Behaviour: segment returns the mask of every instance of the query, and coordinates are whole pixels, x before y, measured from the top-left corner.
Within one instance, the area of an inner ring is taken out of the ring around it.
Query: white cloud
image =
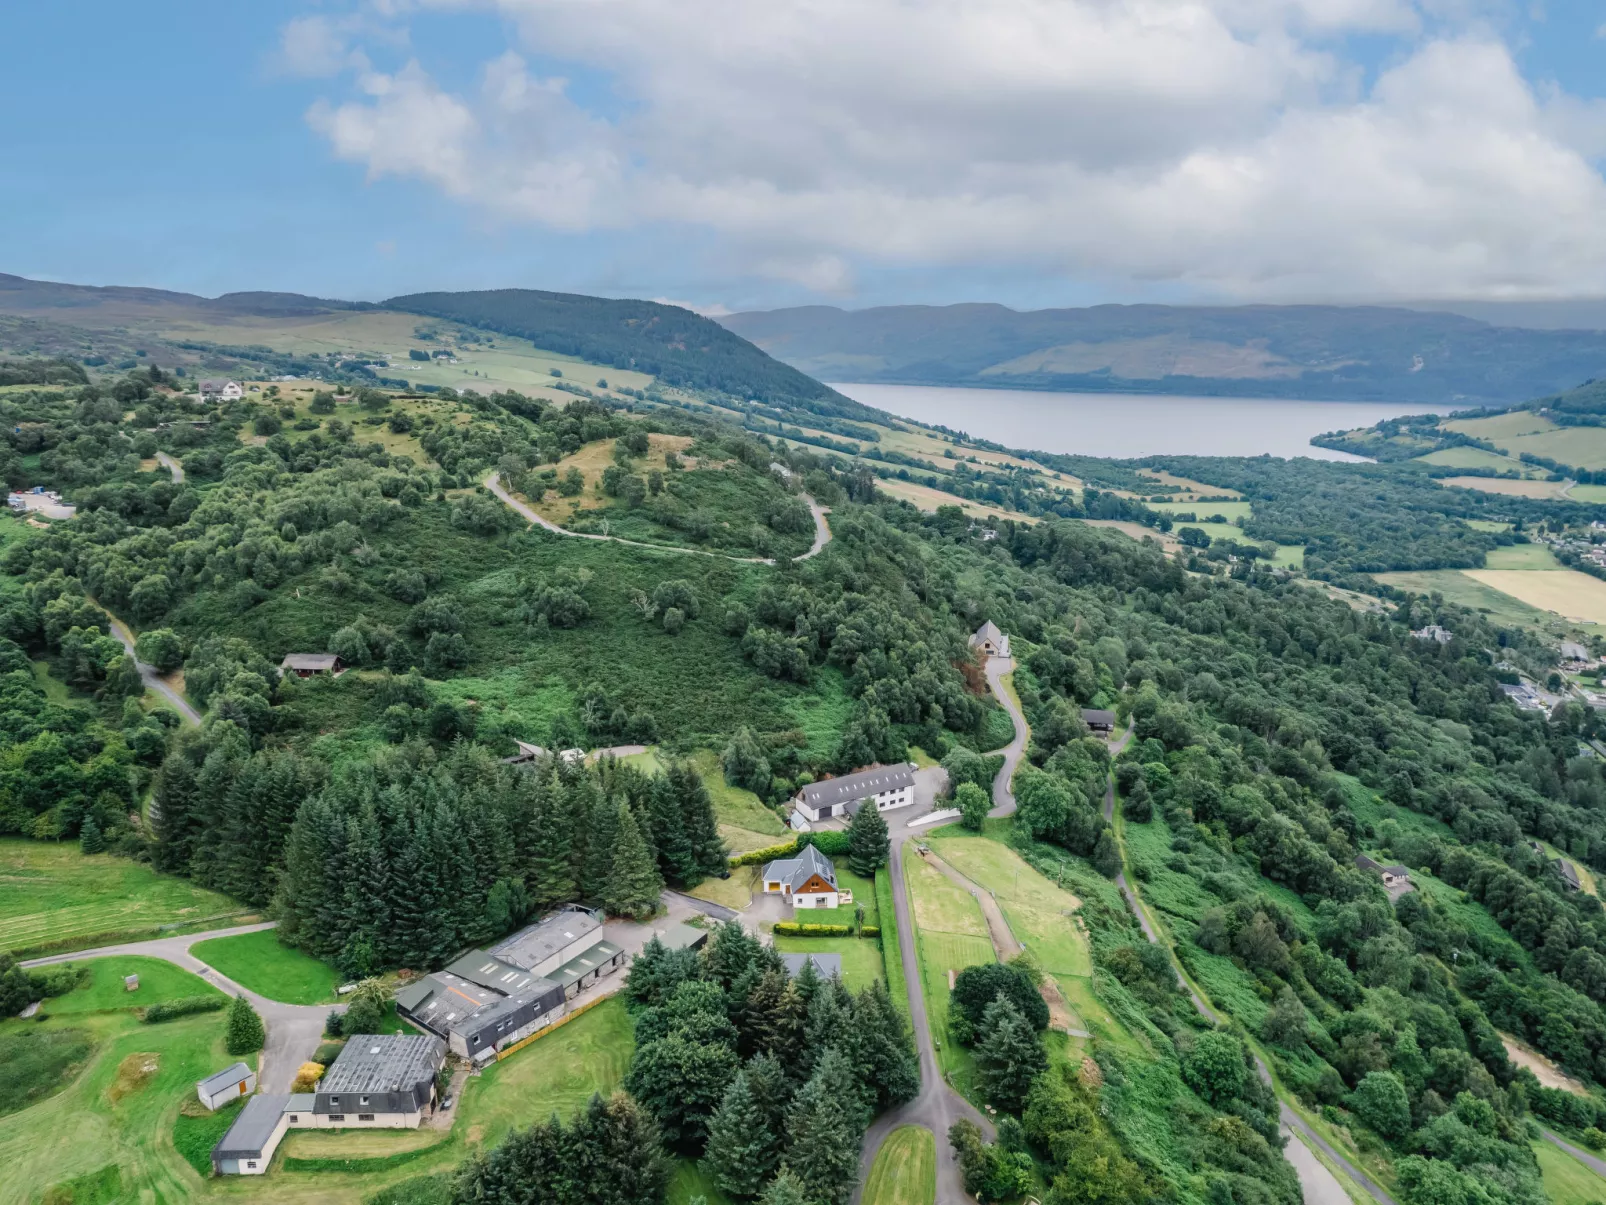
[[[1439,32],[1429,36],[1411,0],[769,0],[483,0],[516,26],[523,53],[587,81],[583,90],[510,51],[486,63],[476,90],[446,92],[415,62],[390,75],[359,68],[356,97],[313,107],[308,118],[340,157],[366,165],[371,176],[416,176],[500,217],[574,231],[660,225],[712,230],[748,269],[827,293],[851,292],[857,264],[1014,267],[1027,272],[1176,282],[1237,296],[1519,296],[1598,292],[1606,275],[1605,185],[1590,159],[1606,148],[1606,109],[1525,82],[1506,48],[1473,19],[1446,33],[1443,0],[1423,0]],[[1395,36],[1397,64],[1370,83],[1339,48],[1355,32]],[[576,101],[604,93],[601,80],[616,93],[605,108]]]

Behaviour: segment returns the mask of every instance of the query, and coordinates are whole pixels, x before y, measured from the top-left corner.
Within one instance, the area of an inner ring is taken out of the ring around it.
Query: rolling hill
[[[854,311],[818,306],[736,314],[720,320],[726,327],[810,375],[826,380],[1010,388],[1386,401],[1459,406],[1505,405],[1567,389],[1606,371],[1606,331],[1542,330],[1492,325],[1466,316],[1383,307],[1293,306],[1193,307],[1110,305],[1022,312],[987,303],[946,306],[893,306]]]

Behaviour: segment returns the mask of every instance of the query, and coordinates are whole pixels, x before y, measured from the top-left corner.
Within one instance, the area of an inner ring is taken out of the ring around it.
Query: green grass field
[[[1233,501],[1229,502],[1155,502],[1145,503],[1150,509],[1175,514],[1182,512],[1191,512],[1202,522],[1213,516],[1221,516],[1231,525],[1238,517],[1247,520],[1251,517],[1252,505],[1249,501]],[[1205,531],[1211,531],[1220,524],[1206,524]]]
[[[1514,544],[1489,550],[1486,557],[1486,568],[1491,569],[1514,570],[1551,570],[1563,568],[1547,546],[1539,544]]]
[[[82,1029],[41,1029],[15,1025],[0,1032],[0,1081],[8,1089],[0,1098],[0,1116],[24,1108],[58,1091],[77,1071],[94,1050],[92,1034]]]
[[[1534,475],[1533,469],[1514,457],[1504,456],[1474,447],[1455,447],[1435,451],[1415,458],[1416,462],[1433,465],[1469,469],[1490,469],[1498,472],[1515,470],[1526,476]]]
[[[890,866],[883,866],[876,871],[875,890],[879,914],[884,920],[881,937],[883,958],[891,998],[907,1022],[911,1015],[904,963],[901,951]]]
[[[1304,566],[1305,550],[1304,545],[1278,545],[1271,563],[1276,567],[1302,570]]]
[[[1581,484],[1575,486],[1568,492],[1567,497],[1573,500],[1589,503],[1601,503],[1606,502],[1606,485],[1594,484]]]
[[[1385,573],[1373,575],[1379,582],[1421,594],[1439,593],[1448,601],[1485,613],[1495,623],[1512,627],[1525,627],[1548,632],[1562,632],[1573,629],[1593,631],[1596,625],[1565,624],[1543,611],[1469,577],[1457,570],[1430,570]]]
[[[90,973],[87,983],[61,996],[43,1001],[40,1010],[53,1017],[149,1007],[161,1001],[195,996],[224,994],[200,977],[162,960],[139,956],[121,955],[88,961]],[[137,991],[126,991],[124,976],[137,973],[140,981]]]
[[[767,847],[785,839],[790,834],[785,824],[751,792],[726,782],[719,755],[710,748],[698,752],[691,759],[710,793],[723,836],[732,852],[737,853]]]
[[[1472,530],[1494,533],[1509,530],[1512,526],[1510,522],[1478,519],[1463,520]]]
[[[0,839],[0,950],[75,949],[114,942],[122,935],[152,937],[157,926],[182,924],[237,915],[243,908],[228,898],[172,876],[159,874],[145,865],[109,855],[82,855],[76,844],[43,842],[8,838]]]
[[[308,1005],[336,1001],[341,978],[333,966],[281,944],[273,930],[262,931],[200,942],[190,948],[193,955],[238,984],[269,999],[292,1004]]]
[[[940,1066],[961,1093],[974,1094],[975,1068],[973,1056],[953,1038],[948,1026],[950,992],[949,973],[996,960],[979,905],[970,895],[912,853],[905,860],[904,868],[917,936],[916,944],[928,1017]]]
[[[900,1127],[887,1136],[877,1153],[861,1197],[863,1205],[932,1205],[935,1199],[935,1139],[931,1131],[921,1126],[908,1125]]]
[[[1606,1181],[1566,1153],[1544,1141],[1532,1142],[1532,1148],[1538,1160],[1546,1194],[1552,1205],[1606,1205]]]

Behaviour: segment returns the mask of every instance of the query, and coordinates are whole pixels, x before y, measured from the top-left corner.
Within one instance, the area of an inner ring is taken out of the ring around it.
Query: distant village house
[[[1402,865],[1383,866],[1365,855],[1358,855],[1355,860],[1355,864],[1358,868],[1377,875],[1381,880],[1384,887],[1392,893],[1410,887],[1408,868]]]
[[[1447,644],[1452,638],[1452,633],[1437,624],[1433,624],[1411,632],[1412,637],[1421,640],[1430,640],[1440,644]]]
[[[244,396],[245,390],[239,382],[225,379],[202,379],[198,385],[199,393],[202,399],[208,401],[225,401],[238,400]]]
[[[1084,723],[1093,734],[1106,737],[1113,734],[1116,724],[1116,716],[1113,711],[1100,709],[1082,709],[1081,716]]]
[[[1010,639],[989,619],[969,639],[968,644],[971,649],[980,651],[987,656],[1010,657]]]

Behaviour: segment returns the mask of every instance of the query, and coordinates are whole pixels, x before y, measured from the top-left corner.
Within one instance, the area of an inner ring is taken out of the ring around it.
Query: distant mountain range
[[[1606,331],[1497,325],[1461,314],[1379,306],[1289,306],[1195,307],[1116,305],[1021,312],[993,304],[894,306],[852,311],[820,305],[734,314],[719,322],[772,355],[820,380],[1026,389],[1398,402],[1433,407],[1503,406],[1561,392],[1606,373]],[[1544,312],[1541,322],[1566,316],[1558,309]],[[1583,316],[1591,303],[1569,303]]]
[[[454,321],[528,340],[538,347],[600,364],[647,373],[667,385],[820,414],[873,421],[885,417],[765,353],[717,323],[683,308],[643,300],[622,300],[521,289],[413,294],[377,303],[340,301],[288,293],[236,292],[213,298],[158,289],[72,285],[0,274],[0,318],[12,318],[15,350],[35,354],[84,356],[84,332],[112,332],[125,337],[116,346],[126,348],[128,336],[150,335],[141,341],[141,354],[213,341],[219,319],[253,319],[232,332],[239,344],[251,344],[274,319],[305,319],[338,312],[396,312]]]

